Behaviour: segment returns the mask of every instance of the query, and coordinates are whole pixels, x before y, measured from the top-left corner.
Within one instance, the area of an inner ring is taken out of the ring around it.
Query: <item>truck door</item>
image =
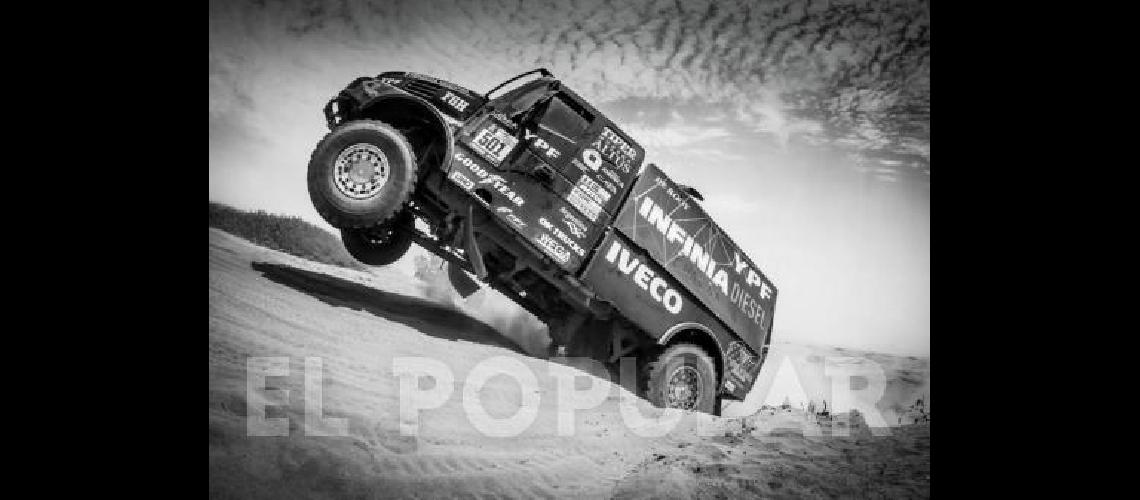
[[[525,151],[517,166],[533,169],[534,177],[553,195],[570,206],[560,205],[544,219],[556,227],[554,236],[571,247],[591,249],[598,243],[606,227],[611,221],[634,178],[641,154],[632,141],[625,138],[609,120],[567,88],[559,86],[557,91],[541,102],[523,124]],[[543,219],[538,219],[542,227],[548,226]],[[627,147],[623,151],[618,143]]]
[[[599,112],[567,88],[562,87],[557,94],[543,104],[536,120],[531,145],[546,151],[546,160],[559,175],[553,184],[554,191],[568,201],[593,224],[605,225],[616,212],[635,175],[642,159],[642,150]],[[549,154],[549,148],[557,149],[557,153]]]
[[[617,155],[614,138],[628,146],[633,143],[614,132],[615,126],[569,90],[554,84],[533,106],[522,110],[508,107],[504,113],[490,108],[484,115],[465,126],[459,137],[448,178],[473,194],[484,188],[491,202],[486,204],[507,226],[513,228],[565,270],[575,275],[613,217],[632,180],[637,164]]]

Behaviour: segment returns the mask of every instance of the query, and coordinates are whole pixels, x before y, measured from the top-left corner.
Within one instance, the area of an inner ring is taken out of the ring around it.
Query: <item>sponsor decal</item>
[[[444,93],[441,99],[459,112],[464,112],[469,103],[463,99],[455,95],[452,92],[448,91]]]
[[[536,242],[552,257],[561,264],[565,264],[569,260],[570,256],[569,252],[564,248],[552,237],[547,233],[541,233]]]
[[[592,149],[586,147],[581,154],[581,158],[573,158],[572,162],[579,170],[586,171],[601,172],[612,179],[617,179],[616,185],[602,176],[602,182],[606,183],[605,189],[593,179],[588,180],[589,184],[584,187],[596,192],[601,204],[604,204],[612,195],[620,190],[619,188],[623,185],[616,175],[608,168],[603,167],[604,163],[598,153]]]
[[[547,219],[545,217],[541,217],[537,220],[541,226],[548,231],[552,232],[560,241],[581,257],[584,257],[586,253],[584,249],[579,245],[569,236],[558,227],[553,224]]]
[[[579,189],[585,194],[594,199],[598,205],[603,205],[608,201],[612,195],[607,191],[598,183],[594,179],[587,175],[581,175],[575,185],[575,189]]]
[[[496,208],[496,211],[505,219],[518,229],[524,228],[528,225],[509,207],[501,206]]]
[[[726,350],[726,356],[729,360],[729,372],[746,385],[751,382],[752,377],[752,373],[758,361],[758,357],[751,352],[742,341],[732,341]]]
[[[524,130],[524,138],[529,141],[539,150],[545,152],[545,156],[552,159],[560,158],[561,152],[551,144],[546,141],[530,130]]]
[[[519,141],[508,132],[502,128],[492,123],[479,131],[471,145],[472,149],[496,165],[502,162],[505,158],[514,148]]]
[[[608,179],[602,176],[601,180],[601,184],[604,189],[607,193],[607,194],[617,192],[617,187]]]
[[[668,282],[657,274],[646,262],[642,262],[637,258],[632,258],[629,250],[615,239],[606,254],[606,259],[609,263],[614,264],[620,273],[631,278],[636,285],[647,292],[655,301],[659,303],[669,312],[674,315],[679,314],[683,306],[683,300],[679,292],[668,286]]]
[[[489,184],[497,191],[506,197],[517,206],[521,206],[526,202],[522,197],[512,190],[503,177],[497,174],[491,174],[480,180],[478,184]]]
[[[681,193],[675,192],[662,178],[656,178],[658,187],[678,201],[678,207],[668,212],[649,196],[643,196],[636,213],[662,235],[668,252],[671,256],[670,248],[679,249],[669,262],[678,259],[688,262],[707,277],[713,288],[718,290],[726,297],[746,316],[756,324],[763,325],[765,310],[758,300],[771,299],[773,289],[744,259],[735,248],[730,262],[719,262],[711,255],[715,249],[713,229],[706,233],[703,243],[676,221],[671,214],[688,208]]]
[[[560,206],[559,210],[562,217],[562,222],[575,237],[580,239],[585,237],[587,232],[587,226],[565,206]]]
[[[582,164],[576,164],[580,169],[584,170],[588,169],[591,171],[597,172],[601,167],[603,162],[603,158],[596,150],[589,148],[584,148],[580,155]],[[586,168],[581,168],[583,163]]]
[[[639,154],[637,150],[609,127],[605,127],[600,135],[592,145],[596,153],[608,159],[626,174],[631,174],[633,164],[637,162]]]
[[[400,78],[388,77],[381,77],[380,80],[381,82],[389,85],[396,86],[400,85],[404,80]]]
[[[577,186],[576,184],[567,197],[567,201],[592,221],[596,222],[601,212],[601,206],[594,197],[587,195],[579,183]],[[581,178],[587,178],[584,174]]]
[[[517,206],[521,206],[525,204],[525,200],[510,188],[510,186],[501,175],[491,173],[462,152],[458,151],[454,154],[454,159],[462,164],[479,177],[478,183],[482,185],[487,184],[504,196]]]
[[[464,174],[458,170],[454,170],[450,173],[449,178],[466,191],[470,191],[475,186],[474,182]]]
[[[621,179],[620,176],[615,173],[611,169],[607,168],[602,168],[601,172],[613,183],[610,186],[614,192],[620,191],[624,184]]]

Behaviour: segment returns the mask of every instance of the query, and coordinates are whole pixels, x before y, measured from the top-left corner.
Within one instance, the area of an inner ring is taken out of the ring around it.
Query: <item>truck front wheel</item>
[[[693,344],[681,343],[669,347],[647,366],[647,399],[656,406],[698,411],[714,415],[717,402],[717,376],[714,362],[702,348]]]
[[[358,120],[345,123],[326,135],[315,148],[308,166],[307,184],[311,200],[318,213],[333,226],[339,229],[367,228],[383,224],[400,212],[409,199],[415,187],[417,178],[415,155],[411,146],[401,133],[385,123],[373,120]]]

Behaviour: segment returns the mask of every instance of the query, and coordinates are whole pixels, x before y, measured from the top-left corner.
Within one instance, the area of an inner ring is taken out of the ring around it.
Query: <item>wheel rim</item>
[[[702,382],[701,376],[698,370],[691,366],[684,365],[675,369],[668,379],[666,399],[668,408],[694,409],[699,401]]]
[[[339,191],[349,197],[356,199],[363,199],[372,197],[379,193],[388,180],[391,170],[387,157],[378,146],[368,143],[359,143],[348,147],[341,151],[334,162],[334,182]]]

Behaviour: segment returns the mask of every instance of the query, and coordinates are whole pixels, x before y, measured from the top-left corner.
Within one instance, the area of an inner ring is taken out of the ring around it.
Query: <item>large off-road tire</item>
[[[366,228],[383,224],[402,210],[415,188],[417,177],[415,156],[412,147],[401,133],[383,122],[372,120],[357,120],[345,123],[327,134],[316,146],[308,166],[308,189],[312,203],[320,215],[333,226],[340,229]]]
[[[717,376],[715,363],[705,350],[698,346],[686,343],[680,343],[669,347],[659,354],[657,358],[646,366],[646,398],[654,405],[665,408],[677,408],[715,414],[717,409]]]
[[[361,229],[341,229],[341,237],[345,248],[351,256],[361,263],[372,266],[382,266],[392,264],[404,255],[410,247],[412,239],[408,231],[413,227],[414,219],[409,211],[401,211],[393,220],[379,226]]]

